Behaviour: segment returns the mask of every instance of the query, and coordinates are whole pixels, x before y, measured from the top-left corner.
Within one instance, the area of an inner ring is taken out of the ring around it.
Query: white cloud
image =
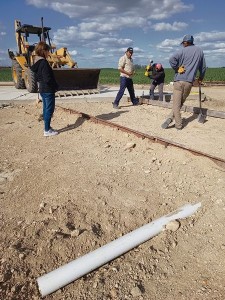
[[[165,39],[165,40],[158,44],[157,47],[157,48],[162,49],[174,49],[172,48],[179,46],[182,40],[183,39]]]
[[[76,56],[78,54],[77,50],[70,50],[70,54],[73,56]]]
[[[188,24],[183,22],[173,22],[173,24],[167,23],[166,23],[160,22],[162,23],[157,23],[153,25],[152,24],[152,28],[156,31],[181,31],[187,28]]]
[[[110,0],[67,0],[63,1],[47,0],[26,0],[26,3],[37,8],[42,8],[51,10],[66,16],[68,20],[68,25],[57,27],[57,19],[54,25],[56,29],[52,34],[53,40],[57,47],[62,46],[68,47],[70,53],[72,48],[72,55],[80,55],[79,59],[95,62],[91,58],[96,58],[103,63],[107,62],[109,64],[117,60],[119,55],[123,53],[128,46],[136,47],[134,58],[141,62],[146,61],[146,57],[157,56],[164,64],[168,62],[168,58],[172,52],[178,50],[181,42],[184,35],[191,32],[185,32],[187,28],[191,29],[195,22],[211,22],[206,19],[206,15],[200,14],[190,2],[182,0],[124,0],[120,1]],[[203,48],[204,51],[213,50],[213,55],[220,55],[223,51],[225,39],[225,32],[213,31],[208,30],[208,28],[214,28],[212,24],[205,24],[208,32],[201,32],[194,34],[195,43]],[[181,32],[178,37],[175,32],[177,32]],[[168,38],[164,39],[166,33]],[[85,57],[85,50],[87,54]]]
[[[121,28],[132,28],[137,27],[142,28],[147,26],[148,28],[148,24],[145,18],[141,17],[136,17],[135,19],[131,18],[126,18],[118,16],[117,17],[113,17],[109,20],[104,16],[105,17],[93,18],[91,22],[85,21],[87,22],[82,22],[78,25],[81,31],[96,31],[104,33],[109,33],[109,32],[121,30]]]
[[[99,54],[104,53],[105,53],[106,49],[104,48],[96,48],[94,51]]]
[[[125,39],[119,38],[121,39],[113,38],[104,37],[99,40],[99,44],[106,46],[113,46],[113,48],[121,47],[123,46],[127,48],[128,47],[131,45],[132,45],[133,41],[130,39]]]
[[[212,31],[210,32],[202,32],[194,34],[194,42],[196,45],[201,47],[204,52],[206,58],[207,66],[209,62],[209,65],[213,63],[218,64],[219,60],[222,60],[225,53],[225,32]],[[162,52],[169,53],[169,57],[174,51],[176,51],[179,49],[181,41],[182,41],[182,37],[181,37],[177,39],[166,39],[157,45],[157,48]]]
[[[58,29],[53,35],[53,39],[54,43],[59,44],[68,44],[79,41],[79,43],[85,42],[89,40],[95,40],[100,38],[101,36],[102,35],[97,32],[93,31],[80,31],[78,27],[72,26],[71,26],[64,29]]]
[[[201,46],[201,47],[214,48],[218,46],[219,47],[224,47],[225,43],[225,32],[221,32],[214,31],[210,32],[203,32],[197,33],[193,35],[195,44]],[[171,39],[166,39],[157,45],[157,47],[162,49],[165,48],[173,48],[179,46],[183,38],[183,36],[179,37],[181,38]]]
[[[59,28],[53,32],[53,41],[57,47],[64,46],[72,49],[81,47],[87,49],[91,47],[92,51],[96,48],[104,47],[108,52],[108,49],[115,49],[115,53],[119,53],[120,50],[134,45],[132,30],[139,30],[143,34],[147,34],[151,31],[155,21],[166,19],[179,13],[190,12],[193,8],[193,4],[186,4],[181,0],[125,0],[121,1],[109,0],[97,0],[93,2],[93,0],[66,0],[62,2],[51,0],[26,0],[27,4],[40,8],[48,8],[58,12],[67,16],[74,21],[76,25],[63,28]],[[186,24],[181,22],[175,22],[172,24],[166,23],[156,24],[154,28],[158,31],[161,25],[161,30],[167,31],[168,30],[175,31],[185,28]],[[126,37],[121,33],[126,31]]]
[[[216,41],[224,41],[225,39],[225,32],[213,31],[209,32],[202,32],[198,34],[194,37],[196,42],[200,42],[211,41],[211,42]]]
[[[45,8],[47,7],[64,14],[72,18],[87,18],[92,19],[94,15],[96,17],[101,16],[105,16],[106,20],[110,21],[109,17],[121,15],[125,18],[132,18],[135,23],[135,16],[141,16],[144,18],[146,18],[158,20],[166,18],[181,12],[190,11],[194,8],[192,4],[186,4],[180,0],[151,0],[153,1],[145,0],[125,0],[121,1],[109,0],[95,0],[93,3],[93,0],[68,0],[59,2],[52,0],[26,0],[27,4],[33,5],[39,8]]]

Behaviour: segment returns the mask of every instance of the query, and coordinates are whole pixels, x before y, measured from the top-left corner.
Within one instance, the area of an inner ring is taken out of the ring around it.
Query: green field
[[[100,84],[119,84],[119,73],[117,69],[102,69],[100,75]],[[204,81],[221,81],[225,82],[225,68],[208,68],[205,76]],[[144,68],[140,69],[137,69],[136,72],[135,76],[133,78],[134,83],[137,84],[149,84],[150,81],[148,77],[144,76],[145,70]],[[174,71],[170,68],[165,68],[165,75],[166,73],[165,79],[165,83],[169,83],[173,81],[174,75]]]
[[[119,83],[119,73],[117,69],[107,68],[102,68],[100,74],[99,83],[102,84],[114,84],[118,85]],[[225,82],[225,68],[208,68],[206,74],[204,81],[221,81]],[[148,78],[144,75],[145,69],[141,68],[136,70],[136,74],[133,78],[134,84],[149,84],[149,78]],[[0,81],[12,81],[11,70],[11,68],[8,68],[0,67]],[[165,71],[166,76],[165,78],[165,82],[168,83],[173,81],[174,71],[170,68],[166,68]]]

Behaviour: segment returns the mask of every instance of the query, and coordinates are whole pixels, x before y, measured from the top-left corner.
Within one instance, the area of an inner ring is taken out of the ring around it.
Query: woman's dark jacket
[[[58,89],[58,85],[55,79],[53,71],[47,60],[43,58],[41,58],[37,60],[33,66],[31,66],[31,70],[36,74],[37,81],[39,82],[39,93],[55,93]]]

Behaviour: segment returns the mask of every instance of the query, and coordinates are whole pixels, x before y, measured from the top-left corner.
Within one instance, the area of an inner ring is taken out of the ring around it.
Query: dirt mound
[[[36,282],[38,277],[119,237],[137,228],[173,211],[187,203],[202,203],[201,208],[193,216],[179,221],[179,225],[163,232],[154,238],[45,298],[57,300],[62,299],[90,300],[109,299],[176,300],[225,299],[224,225],[225,219],[225,170],[207,158],[194,156],[191,152],[172,147],[167,147],[113,128],[91,122],[78,115],[72,115],[57,109],[52,123],[53,127],[62,131],[57,137],[43,138],[43,123],[37,121],[42,107],[36,107],[33,103],[5,105],[0,109],[1,143],[0,193],[1,209],[1,235],[0,248],[1,252],[0,291],[1,299],[41,299]],[[120,110],[114,111],[110,102],[96,99],[90,103],[86,101],[65,101],[57,104],[91,114],[140,131],[164,137],[217,156],[224,158],[224,120],[211,118],[204,124],[199,124],[195,118],[180,132],[174,128],[163,130],[160,125],[168,113],[167,109],[145,105],[133,107],[123,99]],[[184,118],[191,118],[187,113],[183,113]]]

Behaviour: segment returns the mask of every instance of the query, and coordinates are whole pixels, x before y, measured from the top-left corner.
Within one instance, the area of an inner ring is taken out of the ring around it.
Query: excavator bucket
[[[57,84],[58,82],[59,87],[59,91],[74,90],[86,90],[97,89],[100,71],[100,69],[92,69],[72,68],[60,68],[56,69],[53,69],[54,74]]]

